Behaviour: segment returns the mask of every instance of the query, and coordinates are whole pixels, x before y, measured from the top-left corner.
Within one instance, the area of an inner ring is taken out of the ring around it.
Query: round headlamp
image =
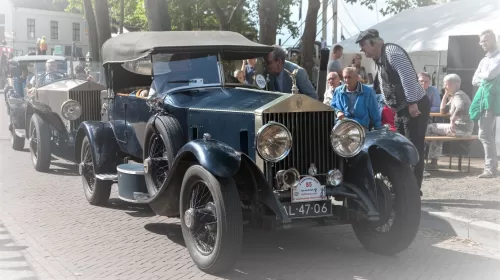
[[[64,102],[61,107],[61,116],[67,120],[72,121],[78,119],[81,115],[82,109],[81,111],[81,106],[77,101],[73,100],[69,100],[65,102]]]
[[[277,162],[283,159],[287,156],[291,149],[292,145],[292,136],[289,130],[283,125],[279,123],[275,122],[269,122],[261,128],[258,131],[256,135],[256,148],[259,155],[261,157],[266,161]]]
[[[351,120],[342,120],[337,123],[334,127],[331,132],[330,138],[332,146],[335,152],[339,155],[343,157],[353,157],[357,155],[361,150],[364,143],[365,137],[365,130],[360,124],[355,121]]]

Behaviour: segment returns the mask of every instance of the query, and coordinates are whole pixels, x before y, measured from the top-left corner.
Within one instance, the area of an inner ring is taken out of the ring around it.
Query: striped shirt
[[[481,60],[475,73],[472,80],[472,84],[475,86],[479,86],[483,80],[492,80],[500,75],[500,50],[498,49],[492,52],[488,52],[485,57]]]
[[[401,82],[405,95],[405,99],[398,108],[394,108],[398,111],[408,106],[408,103],[415,103],[417,102],[426,95],[426,93],[422,86],[418,82],[418,78],[415,70],[412,63],[409,58],[401,47],[393,45],[389,45],[385,48],[387,60],[390,64],[399,75]],[[384,86],[383,85],[384,82],[380,75],[377,75],[380,83],[380,88],[385,100]],[[379,72],[381,59],[379,58],[377,65]]]

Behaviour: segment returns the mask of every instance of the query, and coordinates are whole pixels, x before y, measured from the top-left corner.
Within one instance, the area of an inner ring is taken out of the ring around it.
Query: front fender
[[[97,174],[116,174],[116,156],[119,150],[118,146],[112,127],[109,122],[89,121],[81,123],[77,132],[75,142],[75,163],[81,163],[81,145],[85,136],[87,136],[89,140],[92,154],[93,155],[95,172]]]
[[[369,150],[375,147],[379,148],[385,151],[394,158],[401,162],[412,166],[416,165],[419,160],[419,155],[417,150],[413,143],[401,134],[390,131],[384,129],[367,132],[363,148],[363,152],[369,153]]]
[[[232,177],[239,169],[241,162],[241,156],[231,147],[224,143],[217,140],[212,140],[196,139],[185,144],[178,152],[178,156],[181,156],[186,153],[190,153],[194,155],[199,163],[206,169],[213,174],[219,177]]]

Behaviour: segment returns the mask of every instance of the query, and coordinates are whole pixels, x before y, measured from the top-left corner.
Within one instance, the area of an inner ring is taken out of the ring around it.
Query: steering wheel
[[[49,72],[43,75],[39,80],[38,82],[37,80],[37,86],[39,83],[39,81],[45,81],[46,76],[50,75],[51,74],[55,74],[60,77],[57,78],[60,79],[61,79],[65,77],[66,75],[65,73],[58,71],[53,71]]]

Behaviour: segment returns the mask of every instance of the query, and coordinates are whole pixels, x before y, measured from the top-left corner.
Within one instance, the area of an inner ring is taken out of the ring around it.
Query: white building
[[[89,51],[88,36],[85,30],[86,27],[83,15],[64,12],[20,7],[15,7],[10,0],[0,0],[0,33],[0,42],[5,40],[9,46],[13,47],[18,55],[23,55],[35,51],[37,38],[45,36],[48,47],[47,54],[52,54],[55,46],[62,46],[63,55],[70,56],[72,43],[74,42],[76,46],[76,57],[83,57]]]

